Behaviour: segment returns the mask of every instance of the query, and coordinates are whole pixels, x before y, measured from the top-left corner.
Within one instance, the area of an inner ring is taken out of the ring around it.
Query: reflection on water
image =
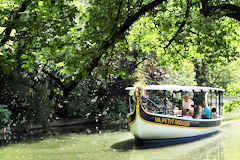
[[[169,146],[150,149],[139,149],[135,144],[134,139],[130,139],[120,142],[113,144],[111,147],[119,152],[123,154],[129,154],[129,160],[240,160],[240,154],[239,150],[240,144],[239,138],[240,132],[240,121],[239,121],[227,126],[222,128],[219,134],[200,140],[192,142],[181,144]]]
[[[222,160],[224,159],[223,150],[224,147],[223,142],[224,144],[221,134],[218,134],[211,137],[206,138],[201,140],[182,144],[175,145],[156,148],[150,149],[141,149],[136,146],[135,143],[134,139],[131,139],[116,143],[114,145],[110,146],[115,149],[119,152],[130,152],[130,156],[129,159],[132,160],[204,160]]]
[[[224,160],[224,142],[221,135],[217,135],[216,137],[212,137],[212,138],[206,140],[205,144],[203,146],[197,147],[190,152],[185,155],[182,157],[176,158],[179,160],[183,159],[194,160]]]

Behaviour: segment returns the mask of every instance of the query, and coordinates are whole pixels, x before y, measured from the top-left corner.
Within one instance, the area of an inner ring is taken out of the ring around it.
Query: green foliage
[[[210,70],[208,73],[207,78],[208,78],[209,86],[213,86],[222,88],[226,89],[228,89],[226,88],[231,86],[232,83],[234,86],[234,83],[237,84],[239,80],[240,76],[239,74],[240,70],[239,63],[239,59],[237,60],[232,62],[226,65],[220,64],[216,64],[214,70]],[[226,94],[230,94],[232,93],[228,93]],[[235,87],[230,87],[232,88],[234,88]]]
[[[10,118],[11,113],[8,109],[7,105],[4,105],[0,104],[0,129],[5,128],[9,127],[8,126],[8,125]]]
[[[230,83],[227,88],[227,92],[229,95],[237,97],[238,100],[240,100],[240,86],[239,82],[235,83],[237,82],[233,83]]]
[[[0,124],[9,126],[10,135],[9,140],[12,141],[23,138],[22,134],[23,135],[27,133],[29,128],[33,125],[40,124],[38,125],[46,126],[49,119],[54,112],[54,105],[53,100],[49,99],[49,88],[45,82],[41,82],[41,78],[34,82],[34,81],[30,80],[30,75],[23,75],[19,73],[9,75],[5,75],[3,83],[3,87],[0,93],[1,102],[7,104],[7,108],[11,113],[11,115],[7,114],[6,115],[10,123],[6,124]],[[0,111],[7,111],[5,109]],[[35,81],[37,78],[35,76]]]
[[[128,105],[126,99],[125,99],[121,97],[118,97],[114,98],[112,103],[111,106],[106,109],[104,115],[112,119],[113,120],[118,120],[122,121],[126,120],[126,115],[128,111],[127,108],[129,107],[127,107]]]
[[[230,102],[228,102],[225,104],[224,105],[224,111],[227,112],[233,112],[237,110],[240,110],[240,86],[239,82],[232,82],[234,83],[230,83],[227,87],[227,93],[228,95],[236,97],[237,99]]]
[[[238,80],[237,75],[238,71],[237,66],[233,75],[231,71],[231,65],[227,68],[220,66],[238,58],[240,52],[239,43],[239,26],[237,22],[219,15],[213,16],[204,16],[200,13],[201,8],[200,1],[194,1],[190,6],[183,0],[166,1],[146,13],[142,13],[139,17],[135,14],[144,10],[144,6],[158,1],[144,0],[93,0],[89,1],[61,0],[56,1],[48,0],[33,1],[21,0],[12,0],[6,1],[0,0],[0,71],[1,89],[1,98],[12,112],[11,119],[18,128],[31,123],[46,125],[50,115],[60,116],[64,118],[72,117],[77,118],[97,118],[109,115],[115,120],[124,116],[125,112],[124,91],[125,87],[134,83],[137,77],[142,81],[146,79],[157,83],[191,85],[200,84],[226,88],[227,84]],[[238,95],[238,92],[228,90],[234,95]],[[213,1],[210,5],[216,5],[218,1]]]
[[[226,102],[228,103],[224,104],[223,109],[224,107],[224,112],[227,113],[231,113],[236,111],[237,109],[239,112],[240,106],[240,102],[238,101],[232,101],[230,102]]]

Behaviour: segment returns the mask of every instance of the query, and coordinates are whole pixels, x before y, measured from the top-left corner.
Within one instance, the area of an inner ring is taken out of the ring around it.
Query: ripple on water
[[[220,133],[210,137],[192,142],[181,144],[175,145],[156,148],[150,149],[140,149],[136,147],[134,139],[130,139],[119,142],[112,145],[111,147],[122,154],[128,154],[129,160],[240,160],[240,154],[239,150],[240,146],[240,142],[239,138],[240,132],[240,121],[236,121],[231,124],[229,124],[221,129]]]

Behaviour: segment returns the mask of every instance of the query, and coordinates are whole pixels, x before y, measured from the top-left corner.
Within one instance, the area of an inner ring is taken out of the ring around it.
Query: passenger
[[[177,105],[173,105],[173,114],[177,116],[181,116],[182,115],[181,110],[180,111],[178,107],[175,106]]]
[[[186,112],[186,116],[192,116],[193,118],[193,111],[191,109],[187,109]]]
[[[186,114],[185,113],[184,118],[193,119],[193,112],[191,110],[187,109]]]
[[[199,114],[196,114],[192,117],[195,119],[199,119]]]
[[[217,115],[216,108],[212,108],[211,112],[212,112],[211,118],[212,117],[213,119],[217,118]]]
[[[186,95],[185,94],[184,99],[182,102],[182,108],[183,112],[182,110],[184,117],[187,113],[189,115],[193,115],[193,112],[192,105],[194,105],[194,102],[190,99],[188,95]]]
[[[194,105],[194,111],[193,118],[198,119],[199,117],[199,112],[200,108],[199,110],[199,105]]]
[[[202,112],[202,116],[200,116],[204,119],[210,119],[211,117],[211,111],[205,101],[203,101],[202,106],[203,111]]]

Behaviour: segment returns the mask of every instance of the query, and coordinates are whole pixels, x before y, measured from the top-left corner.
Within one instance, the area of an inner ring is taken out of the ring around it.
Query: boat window
[[[181,116],[187,116],[189,115],[195,118],[201,118],[203,108],[202,106],[204,101],[208,105],[210,110],[217,114],[217,118],[222,115],[223,98],[223,90],[216,89],[212,88],[213,89],[207,89],[203,87],[201,89],[192,87],[194,89],[190,90],[155,90],[151,88],[144,88],[139,90],[141,96],[140,103],[143,108],[149,112],[168,115]],[[129,112],[131,113],[136,110],[136,99],[135,90],[131,90],[133,91],[128,94],[132,96],[129,97]],[[190,99],[195,103],[190,102],[187,107],[182,107],[185,95],[188,95],[189,99]]]
[[[142,97],[142,102],[144,109],[148,111],[149,112],[157,113],[162,114],[173,114],[173,96],[171,92],[163,91],[145,91],[145,92]]]
[[[218,106],[219,111],[219,115],[222,115],[223,111],[223,92],[221,91],[218,92],[218,96],[219,102],[218,100],[219,104],[219,108]]]
[[[208,106],[211,110],[213,109],[216,114],[219,114],[220,113],[219,109],[219,105],[218,92],[213,90],[210,90],[210,91],[206,93],[206,99]]]
[[[142,104],[146,112],[147,111],[153,113],[157,113],[162,114],[163,112],[163,108],[161,104],[163,102],[161,102],[157,104],[157,102],[153,102],[155,101],[151,99],[146,97],[142,97]]]

